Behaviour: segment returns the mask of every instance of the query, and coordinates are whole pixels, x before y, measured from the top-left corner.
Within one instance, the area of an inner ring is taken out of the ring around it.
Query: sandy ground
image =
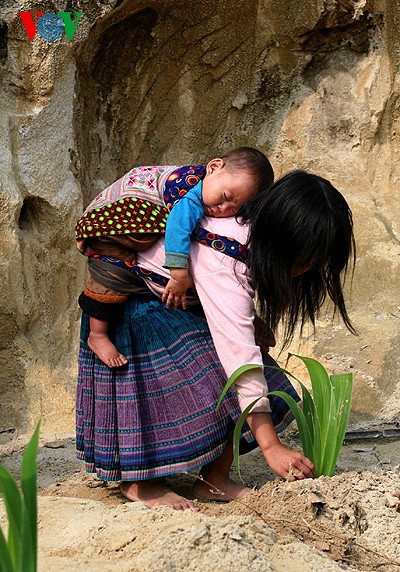
[[[277,478],[267,469],[259,452],[255,451],[242,458],[242,472],[247,484],[256,487],[243,502],[219,503],[199,503],[200,513],[176,512],[166,508],[148,509],[140,503],[128,503],[120,493],[117,484],[106,484],[85,473],[81,463],[75,459],[74,438],[68,435],[51,435],[41,438],[38,460],[39,510],[39,571],[79,572],[90,568],[104,571],[157,572],[204,571],[295,572],[351,570],[392,572],[400,569],[400,441],[388,439],[349,442],[343,447],[335,476],[292,483]],[[3,437],[0,447],[0,462],[14,474],[18,475],[25,438],[14,439],[11,433]],[[190,497],[194,476],[178,475],[170,480],[170,485],[182,494]],[[286,442],[291,446],[296,445],[295,437],[286,436]],[[0,523],[5,524],[4,510],[0,506]]]

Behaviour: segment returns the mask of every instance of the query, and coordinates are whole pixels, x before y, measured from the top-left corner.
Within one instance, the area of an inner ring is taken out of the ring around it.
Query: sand
[[[42,438],[38,455],[39,515],[39,571],[79,572],[90,568],[104,571],[157,572],[204,571],[295,572],[351,570],[392,572],[400,569],[400,441],[381,440],[350,442],[343,447],[335,476],[290,483],[278,478],[267,469],[259,452],[255,451],[242,458],[242,472],[247,484],[256,487],[242,502],[218,503],[198,503],[200,512],[175,512],[167,508],[148,509],[141,503],[132,503],[123,498],[116,483],[106,484],[85,473],[81,464],[75,457],[73,436],[68,435],[50,435]],[[14,474],[18,475],[25,437],[14,439],[11,434],[7,442],[0,445],[0,462]],[[190,497],[194,476],[178,475],[168,482],[180,493]],[[0,524],[5,525],[4,509],[0,506]],[[295,445],[288,436],[288,445]]]

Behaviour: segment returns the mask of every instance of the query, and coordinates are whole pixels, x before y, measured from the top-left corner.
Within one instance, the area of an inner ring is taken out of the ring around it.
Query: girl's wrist
[[[260,412],[258,413],[250,413],[246,419],[255,438],[264,456],[268,451],[273,448],[281,445],[280,441],[274,427],[269,413]]]

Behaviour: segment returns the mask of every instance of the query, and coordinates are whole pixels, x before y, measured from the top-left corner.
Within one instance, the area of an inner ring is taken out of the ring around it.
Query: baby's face
[[[202,192],[202,198],[205,215],[220,218],[234,216],[242,204],[255,195],[255,188],[254,177],[249,173],[244,170],[228,170],[222,159],[214,159],[207,164],[207,173],[203,181]]]

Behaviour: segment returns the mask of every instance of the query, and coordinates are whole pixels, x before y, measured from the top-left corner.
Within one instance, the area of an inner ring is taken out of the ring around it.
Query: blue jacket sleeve
[[[190,237],[196,225],[204,215],[204,211],[201,199],[202,185],[202,180],[197,185],[188,191],[173,207],[168,216],[166,228],[165,241],[165,262],[164,266],[168,268],[187,268],[190,251]]]

